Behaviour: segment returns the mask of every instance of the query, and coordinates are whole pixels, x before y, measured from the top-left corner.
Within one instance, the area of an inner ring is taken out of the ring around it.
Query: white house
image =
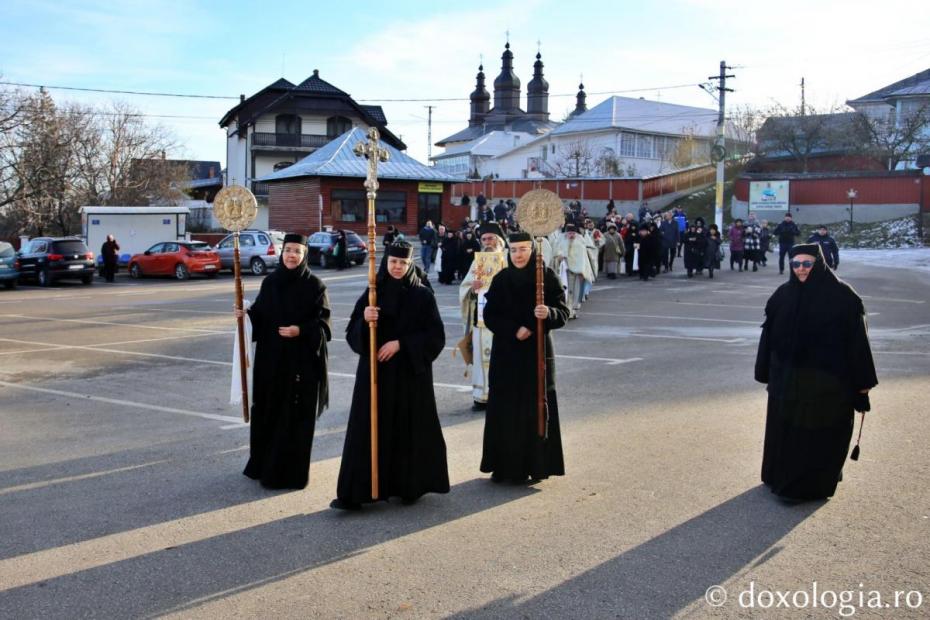
[[[485,174],[492,174],[501,179],[560,177],[625,176],[650,176],[678,169],[673,160],[681,160],[683,149],[694,160],[707,159],[715,135],[718,112],[714,110],[632,98],[613,96],[594,107],[576,116],[544,135],[494,157],[486,162]]]

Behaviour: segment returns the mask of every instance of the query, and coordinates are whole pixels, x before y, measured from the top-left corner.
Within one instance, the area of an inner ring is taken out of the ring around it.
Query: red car
[[[215,277],[221,268],[220,256],[206,242],[194,241],[192,242],[169,242],[157,243],[141,254],[136,254],[131,257],[129,263],[129,273],[132,278],[139,278],[143,276],[172,275],[179,280],[185,280],[195,273],[201,273],[210,278]]]

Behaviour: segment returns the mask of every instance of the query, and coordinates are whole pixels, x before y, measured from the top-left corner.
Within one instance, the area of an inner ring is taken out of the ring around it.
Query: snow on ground
[[[874,249],[844,249],[840,247],[840,261],[865,262],[891,267],[913,269],[930,272],[930,248],[926,247],[916,248]]]

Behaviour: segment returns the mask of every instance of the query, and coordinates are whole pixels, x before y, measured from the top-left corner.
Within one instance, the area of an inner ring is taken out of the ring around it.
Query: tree
[[[778,157],[788,156],[794,160],[802,172],[808,172],[809,161],[812,156],[825,153],[859,151],[867,141],[867,137],[861,127],[856,113],[839,111],[836,106],[826,111],[807,113],[809,106],[804,110],[790,109],[777,103],[766,114],[767,118],[757,132],[758,154],[765,157]]]
[[[896,116],[895,109],[891,107],[891,113],[885,116],[870,115],[857,112],[857,123],[868,136],[868,144],[866,150],[869,154],[886,163],[888,171],[895,170],[900,163],[915,160],[917,156],[930,150],[930,100],[905,109],[904,113]]]
[[[619,177],[624,175],[624,161],[618,157],[613,149],[608,147],[603,147],[594,164],[596,170],[599,175],[611,177]]]
[[[558,176],[575,178],[589,176],[595,165],[595,157],[592,147],[587,141],[577,140],[572,142],[561,144],[558,148],[558,156],[553,166]]]

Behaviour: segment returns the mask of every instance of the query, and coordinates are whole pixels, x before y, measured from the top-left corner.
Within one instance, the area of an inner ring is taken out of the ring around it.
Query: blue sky
[[[647,89],[626,95],[712,108],[716,102],[694,85],[715,73],[722,58],[735,66],[731,104],[798,103],[800,77],[805,76],[808,102],[821,107],[839,103],[930,67],[930,36],[926,29],[928,14],[924,1],[899,0],[890,11],[868,1],[784,0],[776,4],[735,0],[673,0],[651,3],[526,0],[497,2],[279,2],[274,4],[238,2],[62,2],[5,0],[0,30],[0,73],[6,81],[66,86],[235,96],[251,94],[282,76],[298,83],[319,68],[322,77],[357,98],[383,104],[393,133],[402,135],[412,156],[425,162],[427,150],[426,102],[385,102],[389,99],[462,98],[434,103],[433,142],[467,125],[468,101],[481,53],[490,85],[498,72],[507,30],[515,56],[515,69],[524,86],[532,78],[532,65],[539,40],[551,93],[550,111],[557,120],[572,107],[581,73],[588,93]],[[151,118],[173,132],[183,147],[172,156],[225,161],[224,134],[216,122],[236,101],[103,95],[52,90],[55,99],[100,102],[118,97],[148,114],[198,117],[181,119]],[[589,108],[609,95],[590,94]],[[688,87],[657,89],[683,83]]]

